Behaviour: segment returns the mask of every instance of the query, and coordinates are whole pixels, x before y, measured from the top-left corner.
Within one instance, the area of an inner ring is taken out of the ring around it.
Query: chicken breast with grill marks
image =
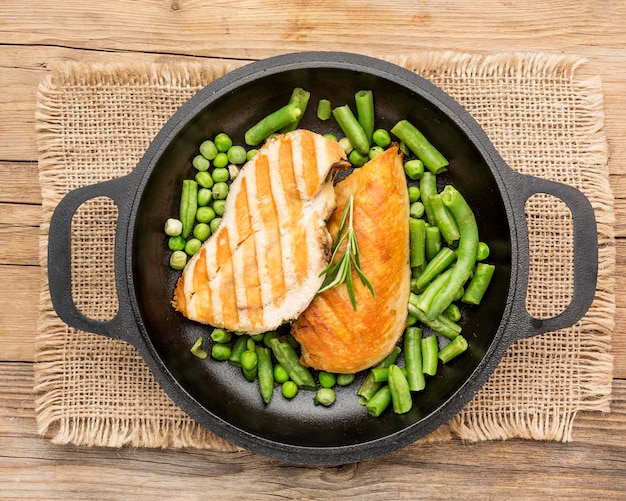
[[[302,348],[301,362],[313,368],[338,373],[352,373],[366,369],[378,363],[391,352],[402,335],[406,324],[411,274],[409,258],[409,200],[402,155],[395,145],[355,171],[336,185],[337,208],[328,223],[331,234],[336,235],[346,202],[353,195],[353,222],[359,248],[361,268],[375,290],[374,298],[353,270],[353,278],[356,300],[356,312],[352,306],[345,283],[319,294],[293,325],[291,331]]]
[[[243,168],[231,185],[222,222],[215,233],[206,240],[198,253],[189,260],[176,286],[173,305],[189,319],[238,332],[254,334],[275,329],[286,321],[295,319],[311,302],[323,280],[320,274],[329,262],[332,240],[325,224],[336,206],[335,194],[329,174],[334,165],[345,164],[345,152],[337,143],[310,131],[296,130],[269,140]]]

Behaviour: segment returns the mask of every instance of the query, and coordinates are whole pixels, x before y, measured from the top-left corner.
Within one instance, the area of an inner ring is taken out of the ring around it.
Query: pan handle
[[[125,244],[130,208],[137,190],[137,177],[132,173],[126,176],[75,189],[68,193],[57,205],[51,217],[48,240],[48,281],[52,304],[60,319],[71,327],[117,339],[122,339],[132,344],[139,334],[130,303],[126,282],[119,277],[126,277],[125,252]],[[115,250],[114,254],[115,264],[116,289],[119,305],[118,311],[114,317],[106,321],[96,320],[86,316],[77,307],[72,297],[71,262],[71,227],[72,219],[76,211],[85,201],[102,196],[112,199],[118,208],[118,218],[115,239]]]
[[[555,196],[564,202],[571,212],[573,223],[573,271],[574,285],[573,296],[569,305],[559,314],[553,317],[542,319],[536,318],[529,314],[524,303],[516,310],[522,312],[522,325],[527,328],[521,328],[517,337],[524,338],[572,326],[584,316],[593,302],[596,288],[598,269],[598,251],[597,228],[593,207],[587,197],[577,189],[569,185],[515,172],[514,173],[515,182],[512,197],[515,205],[514,212],[518,218],[517,226],[520,230],[518,237],[519,252],[522,260],[526,259],[526,266],[520,269],[520,283],[523,291],[528,289],[528,267],[529,251],[527,225],[524,213],[524,206],[529,197],[535,194],[544,193]],[[525,302],[525,294],[519,294],[520,302]]]

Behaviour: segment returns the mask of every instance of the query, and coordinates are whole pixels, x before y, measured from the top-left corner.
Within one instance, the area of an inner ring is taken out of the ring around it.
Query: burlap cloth
[[[596,210],[600,243],[598,288],[595,302],[586,317],[574,327],[520,341],[511,347],[486,385],[457,417],[426,439],[441,440],[456,436],[469,441],[518,437],[542,440],[572,441],[572,424],[579,410],[609,411],[612,375],[611,334],[614,323],[614,273],[613,196],[608,182],[607,147],[603,131],[603,104],[600,78],[593,75],[579,77],[582,59],[544,54],[503,53],[485,56],[446,52],[426,52],[392,60],[422,75],[451,94],[477,119],[509,165],[516,170],[574,185],[586,194]],[[226,64],[208,62],[201,64],[90,65],[70,63],[53,69],[40,85],[36,119],[44,218],[41,243],[41,266],[46,269],[47,228],[54,205],[71,189],[126,174],[133,168],[160,127],[180,105],[203,86],[234,67]],[[56,442],[98,446],[191,447],[231,450],[236,448],[195,424],[160,389],[133,347],[118,341],[68,328],[55,316],[43,276],[35,378],[39,432]],[[546,195],[534,195],[526,205],[532,263],[527,307],[534,316],[545,317],[559,313],[568,304],[572,291],[572,226],[569,212],[562,202]],[[110,318],[118,308],[113,282],[112,246],[117,211],[111,200],[100,198],[84,204],[73,221],[73,273],[75,301],[86,314],[97,319]]]

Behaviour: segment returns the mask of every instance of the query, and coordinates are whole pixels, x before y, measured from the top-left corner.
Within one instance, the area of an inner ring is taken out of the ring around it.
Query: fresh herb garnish
[[[334,287],[337,287],[345,282],[353,308],[356,312],[356,300],[352,275],[352,268],[353,266],[361,281],[370,291],[375,299],[375,293],[374,288],[361,269],[360,262],[360,255],[356,235],[353,226],[353,196],[351,195],[346,203],[339,227],[338,232],[332,247],[332,256],[329,265],[321,272],[320,276],[325,274],[326,276],[318,293],[321,293]],[[340,248],[345,241],[346,245],[340,258],[335,263],[335,259]],[[346,220],[348,224],[346,229]]]

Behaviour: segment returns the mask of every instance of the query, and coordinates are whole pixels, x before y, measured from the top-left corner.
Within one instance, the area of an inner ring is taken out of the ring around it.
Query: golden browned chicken
[[[187,264],[178,282],[173,303],[176,309],[192,320],[243,333],[260,333],[275,329],[286,321],[295,319],[311,302],[324,279],[320,275],[330,259],[329,250],[332,240],[325,223],[337,204],[329,174],[333,165],[345,163],[345,153],[338,143],[306,130],[297,130],[269,140],[243,168],[231,185],[222,222],[217,230]]]
[[[354,227],[360,252],[361,269],[372,284],[375,292],[375,298],[353,270],[353,280],[356,298],[356,312],[350,300],[346,284],[325,291],[318,295],[293,325],[291,331],[302,347],[301,362],[313,368],[339,373],[353,373],[375,365],[391,352],[402,334],[406,324],[411,273],[409,261],[409,202],[402,155],[395,145],[335,185],[337,208],[329,220],[328,227],[332,235],[336,235],[346,201],[353,195]]]

